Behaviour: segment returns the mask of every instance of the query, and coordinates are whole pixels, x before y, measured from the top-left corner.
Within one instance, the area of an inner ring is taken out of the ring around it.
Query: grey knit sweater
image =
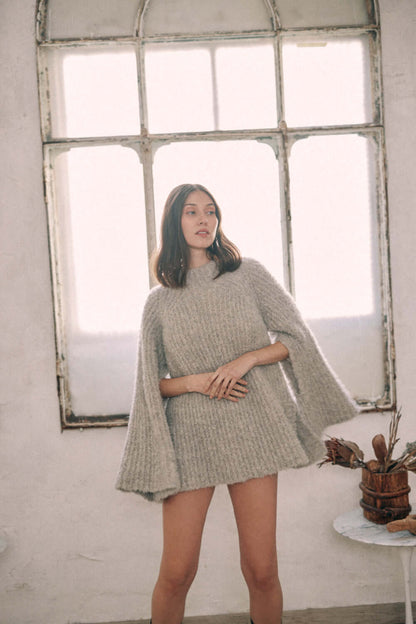
[[[188,270],[186,287],[179,289],[156,287],[149,294],[142,317],[135,388],[124,452],[116,488],[137,493],[150,500],[159,501],[178,492],[224,483],[234,483],[278,472],[283,469],[308,465],[323,456],[322,432],[329,425],[349,419],[357,413],[356,408],[328,365],[301,317],[291,297],[258,262],[245,258],[240,267],[215,279],[217,268],[213,261],[199,268]],[[266,346],[272,341],[282,341],[289,351],[289,358],[285,362],[255,367],[246,375],[249,391],[248,396],[237,403],[225,400],[217,401],[197,392],[162,400],[159,390],[159,379],[168,375],[175,377],[211,371],[246,352]]]

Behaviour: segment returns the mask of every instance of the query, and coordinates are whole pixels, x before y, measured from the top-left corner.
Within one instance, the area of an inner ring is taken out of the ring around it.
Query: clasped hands
[[[248,392],[247,383],[243,378],[254,366],[272,364],[286,359],[289,355],[288,348],[279,341],[253,351],[248,351],[237,358],[221,366],[214,372],[192,374],[178,377],[160,379],[159,386],[162,397],[167,398],[194,392],[203,394],[212,399],[225,399],[235,402],[245,397]]]
[[[252,353],[248,352],[224,365],[220,366],[215,372],[203,374],[201,380],[201,391],[211,399],[216,398],[217,400],[226,399],[235,402],[245,397],[248,392],[247,381],[243,379],[244,375],[255,365],[255,360]]]

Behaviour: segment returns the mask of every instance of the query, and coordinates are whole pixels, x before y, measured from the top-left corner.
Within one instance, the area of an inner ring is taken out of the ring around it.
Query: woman
[[[356,409],[328,366],[290,297],[257,261],[241,258],[237,248],[222,234],[220,209],[210,192],[201,185],[184,184],[174,188],[167,199],[162,220],[161,243],[155,264],[157,277],[161,285],[151,291],[143,312],[134,397],[122,463],[117,484],[118,489],[136,492],[150,500],[163,501],[164,546],[159,576],[153,593],[152,606],[152,624],[181,624],[186,596],[197,570],[202,533],[207,512],[216,484],[228,484],[238,529],[242,571],[249,590],[251,619],[256,624],[280,624],[282,609],[282,594],[278,576],[276,545],[276,519],[277,473],[282,469],[308,465],[322,457],[321,433],[326,426],[348,419],[356,414]]]

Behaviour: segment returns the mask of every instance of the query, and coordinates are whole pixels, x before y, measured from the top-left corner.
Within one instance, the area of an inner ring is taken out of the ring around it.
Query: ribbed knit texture
[[[224,483],[234,483],[275,473],[283,469],[309,465],[322,457],[324,449],[321,439],[323,430],[329,425],[349,419],[357,413],[356,407],[328,365],[290,296],[258,262],[245,258],[240,267],[215,279],[217,269],[214,261],[188,272],[186,288],[180,289],[157,287],[151,291],[143,313],[139,346],[136,382],[125,447],[116,488],[137,493],[150,500],[159,501],[174,493]],[[159,390],[159,379],[169,374],[174,377],[211,371],[245,353],[268,345],[271,341],[280,340],[289,349],[289,358],[281,363],[255,367],[246,375],[249,391],[248,396],[237,403],[213,399],[196,392],[162,400]]]

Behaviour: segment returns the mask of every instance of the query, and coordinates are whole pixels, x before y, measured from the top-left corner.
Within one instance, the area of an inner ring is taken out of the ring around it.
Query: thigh
[[[202,538],[202,534],[208,509],[215,489],[210,487],[186,492],[182,492],[167,499],[163,502],[163,551],[161,567],[161,571],[169,570],[180,574],[197,566]]]
[[[233,506],[238,529],[241,557],[242,563],[252,568],[264,568],[276,563],[276,520],[277,498],[277,475],[270,475],[265,477],[253,479],[242,483],[233,484],[228,486],[229,491]]]

